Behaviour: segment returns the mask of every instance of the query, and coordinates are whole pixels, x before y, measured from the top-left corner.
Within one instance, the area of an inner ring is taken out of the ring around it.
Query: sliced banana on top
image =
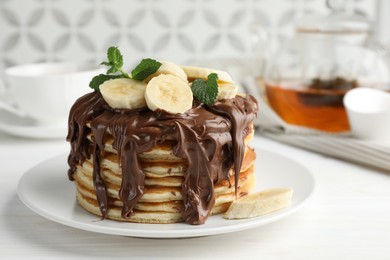
[[[108,80],[101,84],[99,88],[103,98],[110,107],[117,109],[134,109],[146,106],[145,95],[146,83],[139,81],[131,79],[125,78],[120,78],[116,79]]]
[[[218,91],[217,100],[230,99],[234,98],[237,94],[238,90],[238,86],[232,83],[219,83],[218,86]]]
[[[222,82],[229,83],[234,83],[234,82],[231,77],[228,73],[224,71],[206,68],[195,67],[191,66],[181,66],[182,70],[183,69],[187,76],[189,81],[192,81],[198,78],[204,79],[206,80],[208,79],[208,75],[212,73],[216,73],[218,76],[218,83]]]
[[[235,219],[250,218],[259,216],[270,213],[274,211],[282,209],[290,204],[293,192],[293,189],[289,188],[276,188],[267,190],[247,195],[234,201],[224,215],[224,218],[231,219]]]
[[[193,94],[190,87],[188,83],[187,83],[177,76],[161,74],[161,75],[152,78],[147,85],[145,93],[145,99],[148,106],[150,110],[154,111],[158,109],[162,109],[170,113],[174,114],[179,113],[183,113],[192,108]]]
[[[145,79],[145,82],[149,82],[152,78],[162,74],[172,75],[176,76],[186,82],[188,82],[186,73],[184,71],[181,67],[176,64],[172,62],[166,61],[158,61],[162,64],[158,70],[154,73],[149,76]]]

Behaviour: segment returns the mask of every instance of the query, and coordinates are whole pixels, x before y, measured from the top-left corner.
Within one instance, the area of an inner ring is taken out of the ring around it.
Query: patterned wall
[[[281,39],[288,33],[294,20],[306,13],[326,13],[325,0],[144,0],[0,0],[0,70],[11,65],[31,62],[64,60],[93,62],[98,64],[104,57],[105,51],[109,45],[117,45],[123,50],[128,66],[146,56],[171,60],[181,63],[188,63],[194,60],[227,57],[252,57],[250,25],[255,22],[267,27],[275,39]],[[370,18],[374,18],[377,2],[374,0],[358,0],[350,2],[349,8]]]

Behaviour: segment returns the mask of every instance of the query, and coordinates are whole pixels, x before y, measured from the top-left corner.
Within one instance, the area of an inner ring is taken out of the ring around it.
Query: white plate
[[[159,238],[171,238],[194,237],[219,234],[243,230],[273,222],[287,216],[303,206],[312,194],[315,187],[315,180],[309,171],[302,165],[288,158],[259,148],[259,142],[255,139],[253,143],[258,156],[255,166],[257,177],[256,190],[274,187],[292,187],[294,191],[292,202],[288,208],[269,214],[255,218],[239,220],[227,220],[218,215],[209,217],[204,225],[195,226],[184,223],[170,224],[143,224],[120,222],[109,220],[100,220],[100,218],[85,211],[76,203],[74,185],[67,179],[67,160],[65,154],[48,160],[36,166],[25,173],[19,182],[18,191],[19,198],[31,209],[42,216],[59,223],[76,228],[101,233],[138,237]]]
[[[65,139],[67,132],[67,125],[58,125],[48,126],[38,125],[33,119],[29,118],[24,118],[16,116],[4,110],[0,110],[0,130],[6,133],[14,136],[30,138],[39,139],[55,139],[60,138]]]

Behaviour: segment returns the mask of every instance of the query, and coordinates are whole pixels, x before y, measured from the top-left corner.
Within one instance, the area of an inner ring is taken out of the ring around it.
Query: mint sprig
[[[111,67],[107,70],[107,74],[113,74],[119,72],[123,77],[127,77],[128,79],[129,75],[127,73],[122,70],[123,62],[123,57],[118,47],[110,47],[107,52],[107,57],[108,61],[105,61],[100,64],[101,65],[105,65],[109,67]]]
[[[208,77],[207,81],[203,79],[198,79],[194,80],[191,87],[194,97],[203,103],[207,105],[211,105],[215,103],[218,93],[218,85],[217,81],[219,76],[215,73],[210,73]]]
[[[146,78],[154,73],[161,67],[162,63],[159,62],[155,60],[148,58],[142,60],[131,73],[132,78],[136,80],[142,81],[146,79]]]
[[[117,46],[116,48],[113,46],[108,48],[107,53],[107,61],[103,61],[100,65],[104,65],[110,67],[105,74],[100,74],[96,76],[90,81],[89,86],[96,91],[99,91],[99,86],[106,81],[111,79],[122,78],[132,78],[136,80],[142,81],[152,74],[156,72],[160,67],[163,64],[153,59],[143,59],[136,67],[131,73],[131,76],[122,69],[124,63],[123,60],[123,56]]]
[[[122,78],[130,78],[128,74],[122,70],[123,62],[123,57],[118,47],[110,47],[107,51],[107,61],[102,62],[100,65],[105,65],[109,67],[111,67],[107,70],[107,74],[100,74],[96,76],[90,81],[89,86],[90,87],[96,91],[99,91],[99,86],[106,81],[111,79]]]

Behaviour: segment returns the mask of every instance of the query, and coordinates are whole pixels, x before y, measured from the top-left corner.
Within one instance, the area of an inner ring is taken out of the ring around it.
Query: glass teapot
[[[361,86],[390,90],[390,76],[389,67],[383,55],[375,49],[372,40],[370,23],[359,17],[341,12],[335,12],[327,16],[307,17],[296,23],[294,38],[287,42],[268,59],[265,72],[263,77],[267,99],[272,108],[277,112],[282,119],[288,123],[330,132],[341,132],[349,130],[349,124],[343,104],[343,97],[348,90]]]

